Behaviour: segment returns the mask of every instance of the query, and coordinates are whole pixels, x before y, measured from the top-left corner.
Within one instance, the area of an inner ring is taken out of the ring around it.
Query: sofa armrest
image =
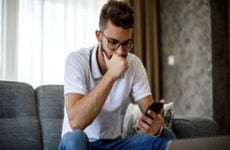
[[[214,136],[218,135],[218,128],[217,123],[213,120],[209,118],[205,118],[188,116],[183,116],[183,115],[181,116],[175,116],[174,118],[173,131],[176,135],[178,139],[183,138],[202,137]]]

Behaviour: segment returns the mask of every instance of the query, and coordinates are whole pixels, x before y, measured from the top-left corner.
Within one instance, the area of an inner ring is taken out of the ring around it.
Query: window
[[[63,84],[64,74],[64,64],[66,57],[69,53],[82,47],[91,46],[97,43],[95,35],[95,31],[98,27],[99,11],[106,0],[99,0],[95,1],[89,0],[10,0],[12,1],[3,0],[0,5],[0,10],[2,14],[3,18],[1,18],[1,43],[0,56],[1,60],[0,67],[1,71],[0,80],[12,80],[29,83],[35,87],[45,84]],[[6,33],[2,33],[2,31],[6,31]]]

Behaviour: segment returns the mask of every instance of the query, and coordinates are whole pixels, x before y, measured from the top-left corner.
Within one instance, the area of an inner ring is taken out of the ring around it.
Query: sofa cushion
[[[36,108],[34,91],[32,87],[32,86],[29,85],[25,83],[11,82],[4,81],[0,81],[0,118],[12,118],[19,117],[32,116],[36,116]]]
[[[35,117],[20,117],[16,118],[6,118],[0,119],[0,149],[7,149],[22,150],[26,149],[33,150],[38,150],[42,149],[41,142],[40,130],[38,130],[39,128],[38,119]]]
[[[30,150],[36,149],[41,149],[41,139],[39,121],[37,115],[36,102],[33,88],[29,85],[25,83],[14,82],[0,81],[0,149],[32,149]]]
[[[56,150],[60,141],[61,138],[62,124],[64,112],[63,110],[64,106],[64,98],[63,85],[44,85],[37,88],[36,89],[37,104],[38,108],[38,112],[41,124],[42,133],[43,145],[44,150]]]
[[[178,115],[176,116],[175,116],[173,128],[174,133],[177,135],[177,138],[181,138],[200,137],[205,137],[214,136],[218,135],[218,126],[216,122],[213,119],[201,117],[188,116],[182,115]]]

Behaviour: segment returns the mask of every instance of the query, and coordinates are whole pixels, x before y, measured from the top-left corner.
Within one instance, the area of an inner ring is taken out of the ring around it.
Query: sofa
[[[43,85],[34,89],[30,84],[20,82],[4,81],[0,81],[0,149],[11,150],[56,150],[58,146],[59,142],[61,138],[61,134],[63,115],[63,106],[64,102],[63,89],[63,85]],[[203,137],[214,136],[218,135],[218,127],[215,121],[207,118],[196,117],[180,116],[175,116],[174,118],[172,131],[176,134],[177,138],[188,138]],[[123,107],[122,115],[125,115],[128,102],[127,105]],[[123,123],[126,121],[125,119]]]

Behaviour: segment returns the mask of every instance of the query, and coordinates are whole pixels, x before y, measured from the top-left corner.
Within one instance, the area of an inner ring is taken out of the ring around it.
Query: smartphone
[[[154,119],[146,112],[150,109],[157,114],[159,114],[160,113],[163,106],[163,103],[155,102],[153,103],[151,103],[148,107],[144,114],[148,117]],[[137,129],[138,130],[139,130],[138,126]]]
[[[155,102],[153,103],[151,103],[147,109],[145,113],[146,116],[152,118],[152,117],[146,112],[150,109],[157,114],[159,114],[163,106],[163,103]]]

